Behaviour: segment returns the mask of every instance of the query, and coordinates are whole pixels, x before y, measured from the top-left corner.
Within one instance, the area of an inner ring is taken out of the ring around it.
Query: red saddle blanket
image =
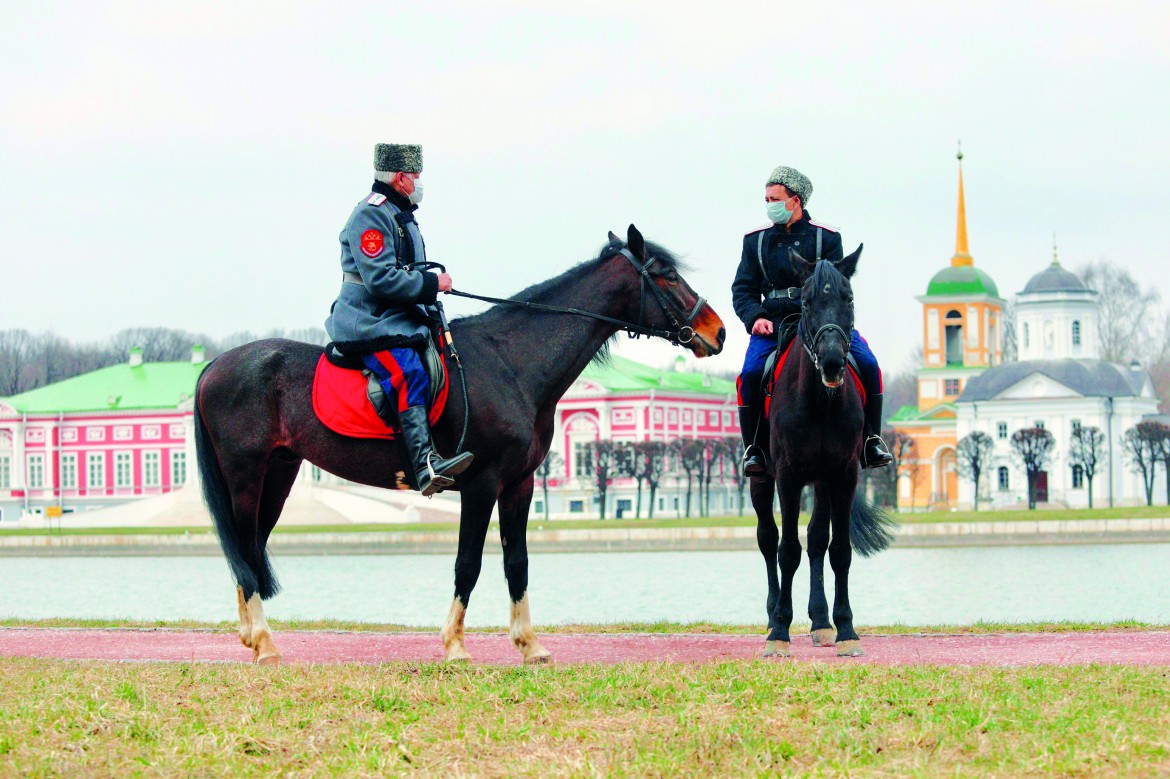
[[[767,382],[764,407],[765,419],[770,412],[770,406],[775,384],[780,374],[790,353],[796,344],[794,339],[776,360],[775,367]],[[847,363],[847,369],[860,395],[863,407],[866,401],[866,391],[852,363]]]
[[[318,419],[332,431],[347,437],[393,439],[397,431],[387,427],[377,413],[367,394],[368,379],[361,370],[342,368],[330,363],[323,354],[316,367],[312,392],[313,409]],[[428,419],[432,425],[437,423],[445,408],[450,383],[444,356],[441,360],[445,380],[443,386],[428,412]]]

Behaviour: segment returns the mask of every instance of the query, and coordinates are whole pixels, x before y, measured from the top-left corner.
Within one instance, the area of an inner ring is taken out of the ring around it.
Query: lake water
[[[849,585],[857,624],[926,624],[1057,620],[1170,622],[1170,544],[1097,545],[892,549],[866,561],[855,556]],[[541,624],[671,620],[763,624],[766,583],[763,559],[757,552],[687,552],[534,554],[531,559],[530,592],[534,622]],[[222,620],[236,618],[234,586],[222,557],[0,557],[0,617],[41,618],[45,617]],[[274,560],[284,591],[266,606],[270,617],[438,625],[445,617],[452,595],[453,555],[348,555],[288,556]],[[508,598],[499,555],[488,555],[471,603],[467,623],[476,627],[507,624]],[[808,558],[796,575],[794,603],[798,619],[806,619]],[[831,573],[826,569],[828,596],[832,600]]]

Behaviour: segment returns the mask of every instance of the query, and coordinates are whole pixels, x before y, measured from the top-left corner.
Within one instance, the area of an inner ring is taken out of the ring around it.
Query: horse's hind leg
[[[812,514],[807,532],[808,556],[810,563],[810,588],[808,612],[811,622],[813,646],[831,646],[834,642],[834,631],[829,616],[829,609],[824,588],[824,558],[828,547],[830,535],[830,499],[827,490],[819,483],[815,489],[815,496]]]
[[[265,462],[258,457],[240,457],[234,462],[227,463],[223,472],[232,474],[230,490],[236,538],[242,554],[260,583],[267,574],[265,547],[268,536],[282,507],[295,475],[295,470],[289,475],[288,470],[277,467],[270,470]],[[240,619],[239,637],[242,643],[253,650],[253,662],[266,665],[279,663],[281,656],[274,643],[265,617],[260,593],[242,585],[237,585],[237,603]]]
[[[522,483],[503,490],[499,502],[500,532],[502,545],[504,570],[511,600],[509,637],[516,648],[521,652],[524,663],[530,664],[550,662],[550,654],[540,643],[532,626],[528,599],[528,557],[526,543],[526,530],[529,508],[533,491],[533,479],[530,475]]]
[[[477,581],[482,565],[483,550],[492,511],[498,495],[498,482],[494,475],[481,473],[472,479],[465,480],[460,486],[461,498],[461,513],[457,555],[455,565],[455,593],[447,619],[440,633],[448,661],[469,661],[471,657],[465,646],[464,635],[464,621],[471,593]]]

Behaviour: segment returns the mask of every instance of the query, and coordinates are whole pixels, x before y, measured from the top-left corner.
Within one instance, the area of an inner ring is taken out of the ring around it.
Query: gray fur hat
[[[786,166],[778,166],[772,171],[765,186],[776,185],[782,185],[791,193],[799,197],[802,207],[807,205],[813,191],[813,186],[810,180],[803,174],[794,168]]]
[[[423,165],[422,156],[422,149],[420,145],[402,144],[388,144],[380,143],[375,145],[375,154],[374,167],[377,172],[399,172],[421,174]]]

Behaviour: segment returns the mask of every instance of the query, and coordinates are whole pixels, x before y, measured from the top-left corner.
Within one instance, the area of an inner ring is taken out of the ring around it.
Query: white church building
[[[1104,460],[1093,481],[1093,504],[1100,507],[1145,504],[1145,495],[1140,477],[1131,472],[1120,443],[1124,432],[1147,416],[1157,414],[1158,400],[1149,372],[1137,364],[1119,365],[1101,360],[1099,334],[1100,306],[1098,295],[1054,258],[1051,265],[1031,278],[1016,299],[1014,316],[1019,360],[993,367],[968,381],[956,403],[958,441],[975,430],[988,434],[995,444],[993,462],[981,481],[980,502],[1003,508],[1027,505],[1027,476],[1022,466],[1013,459],[1010,440],[1016,430],[1040,426],[1052,433],[1056,442],[1048,468],[1037,481],[1037,502],[1081,508],[1088,505],[1087,478],[1082,469],[1069,461],[1068,452],[1072,433],[1079,427],[1098,427],[1105,436]],[[967,509],[974,503],[971,479],[959,479],[959,505]]]

